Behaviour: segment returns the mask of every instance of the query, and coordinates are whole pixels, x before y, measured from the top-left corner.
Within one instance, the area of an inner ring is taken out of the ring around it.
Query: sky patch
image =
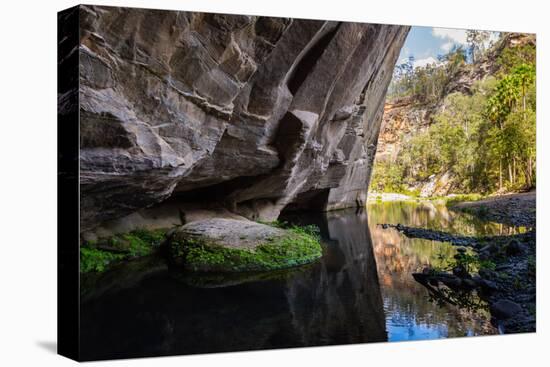
[[[467,47],[467,30],[463,29],[428,27],[424,27],[412,26],[399,57],[399,63],[406,62],[410,56],[414,57],[414,67],[422,67],[433,63],[437,63],[438,56],[445,55],[455,47],[460,46]],[[490,41],[494,41],[498,38],[499,32],[491,32]]]

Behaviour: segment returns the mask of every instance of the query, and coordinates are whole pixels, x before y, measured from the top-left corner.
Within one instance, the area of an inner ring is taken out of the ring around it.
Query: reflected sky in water
[[[513,233],[519,229],[495,223],[484,222],[466,213],[457,213],[449,210],[443,205],[436,205],[430,202],[381,202],[368,204],[367,209],[368,221],[384,305],[388,337],[389,341],[417,340],[494,334],[498,331],[490,325],[488,312],[484,309],[471,312],[449,305],[439,306],[429,300],[427,290],[412,278],[411,273],[420,272],[427,266],[443,266],[440,256],[450,260],[455,253],[455,248],[449,243],[420,239],[408,238],[393,228],[384,229],[378,225],[383,223],[396,224],[439,230],[465,235],[497,235]]]

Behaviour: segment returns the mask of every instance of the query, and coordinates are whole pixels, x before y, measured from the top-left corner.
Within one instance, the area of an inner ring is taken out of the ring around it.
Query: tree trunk
[[[503,182],[502,165],[502,159],[500,159],[499,162],[499,190],[502,190]]]
[[[532,159],[530,156],[528,159],[528,164],[526,176],[526,179],[528,187],[531,188],[532,186],[532,180],[533,170],[532,163]]]
[[[513,161],[513,181],[514,183],[517,182],[517,176],[516,163],[516,159],[514,156]]]

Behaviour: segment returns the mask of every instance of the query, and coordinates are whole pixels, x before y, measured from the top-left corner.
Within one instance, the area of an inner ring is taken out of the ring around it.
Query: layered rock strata
[[[202,203],[227,209],[250,219],[274,220],[284,208],[328,210],[364,204],[378,136],[386,91],[394,65],[409,28],[401,26],[250,16],[90,6],[80,6],[80,31],[79,58],[81,230],[90,230],[107,221],[125,216],[173,197],[179,197],[182,202]]]

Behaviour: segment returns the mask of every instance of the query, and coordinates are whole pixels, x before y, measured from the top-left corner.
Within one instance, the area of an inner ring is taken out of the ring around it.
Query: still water
[[[162,259],[148,259],[120,266],[94,279],[82,279],[84,288],[93,290],[83,292],[81,303],[81,350],[83,359],[96,359],[263,349],[389,341],[416,340],[494,334],[498,331],[490,325],[488,313],[483,309],[471,311],[448,305],[438,305],[429,300],[426,289],[414,281],[411,274],[454,254],[454,248],[448,243],[417,239],[409,239],[391,228],[384,229],[376,224],[389,223],[436,229],[462,234],[475,235],[514,233],[520,229],[480,221],[466,214],[458,214],[431,203],[370,203],[365,211],[341,211],[317,215],[289,215],[286,220],[302,224],[315,224],[320,227],[324,246],[324,257],[313,265],[265,276],[234,279],[217,278],[216,282],[191,279],[177,270],[168,268]]]

